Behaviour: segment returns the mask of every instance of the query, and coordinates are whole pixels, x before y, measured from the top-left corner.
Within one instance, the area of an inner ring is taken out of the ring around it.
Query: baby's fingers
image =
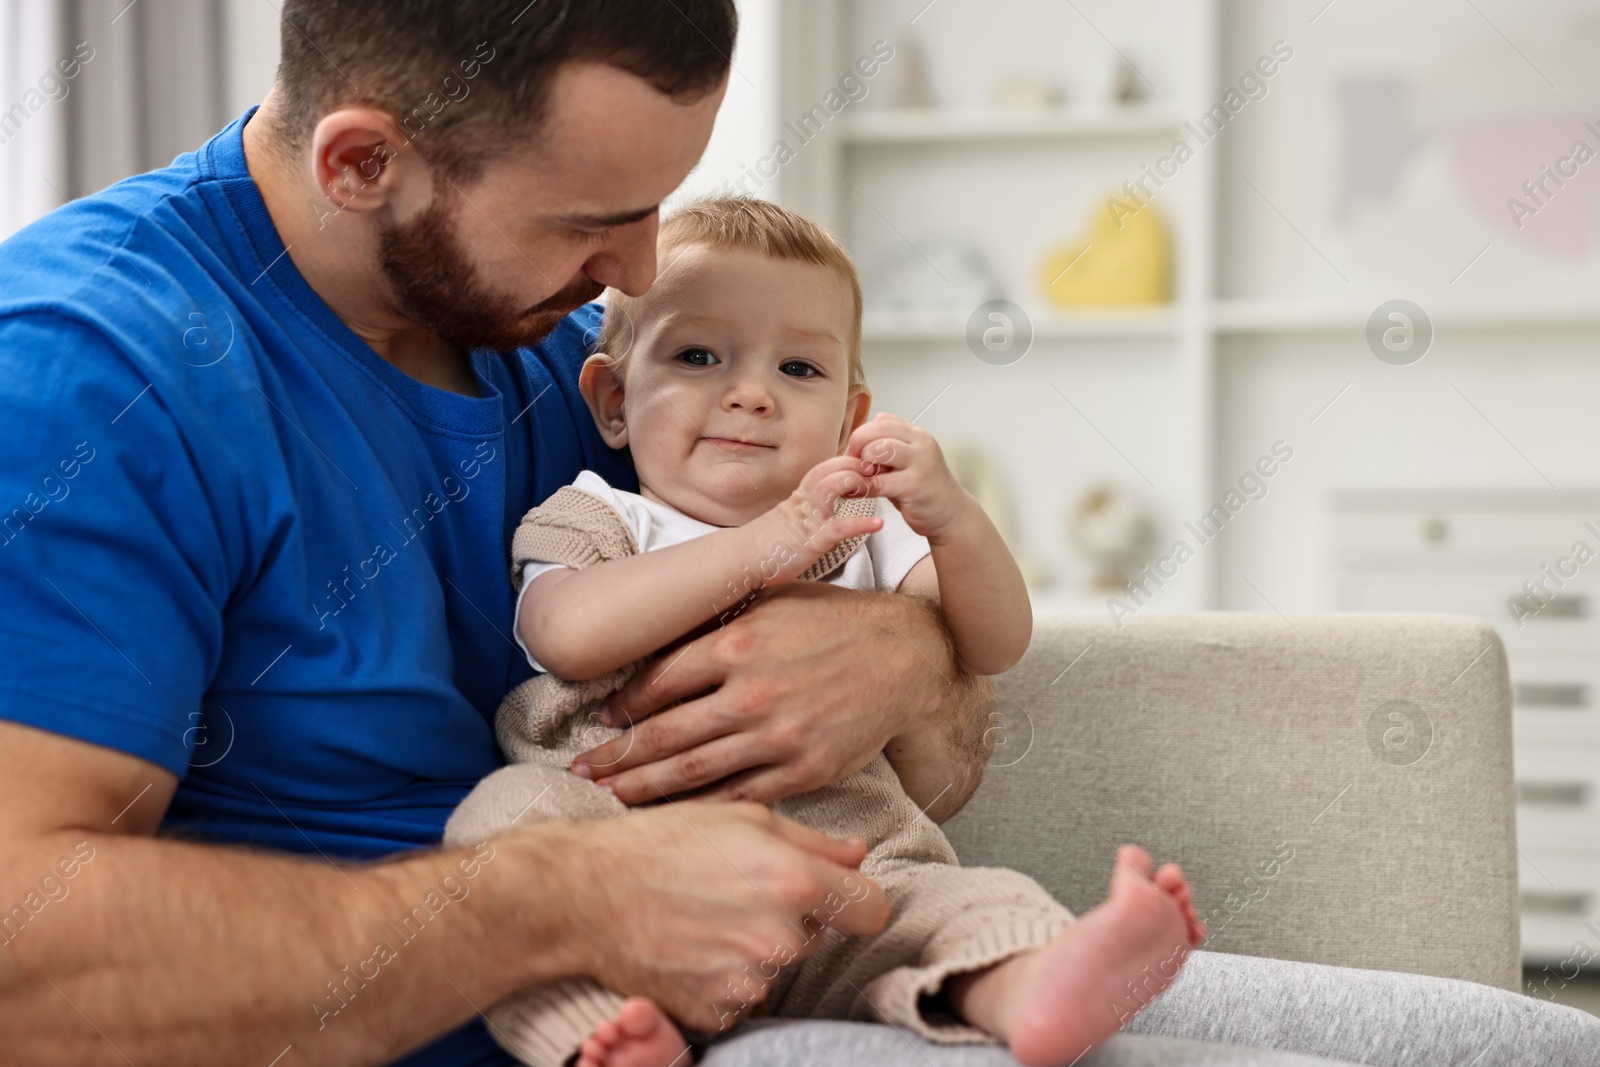
[[[891,437],[878,437],[859,443],[852,443],[851,450],[859,457],[863,472],[869,477],[882,471],[903,469],[912,463],[916,454],[914,444],[907,440]]]
[[[820,485],[831,484],[838,495],[849,495],[852,490],[858,495],[865,484],[861,461],[853,456],[841,455],[832,457],[815,464],[803,477],[798,489],[809,497],[817,497]]]
[[[836,516],[816,528],[805,541],[807,554],[820,557],[852,537],[869,535],[878,531],[882,525],[882,519],[875,516]]]
[[[889,442],[888,447],[892,448],[895,441],[908,442],[916,437],[920,429],[897,418],[880,412],[880,416],[866,422],[853,431],[847,443],[846,454],[859,456],[865,454],[864,450],[870,444],[877,441]]]
[[[831,515],[839,497],[861,497],[869,495],[870,483],[860,470],[853,466],[847,469],[836,470],[817,479],[807,490],[807,498],[818,511],[826,515]]]
[[[882,527],[883,520],[876,516],[835,516],[823,528],[832,544],[836,545],[852,537],[874,533]]]

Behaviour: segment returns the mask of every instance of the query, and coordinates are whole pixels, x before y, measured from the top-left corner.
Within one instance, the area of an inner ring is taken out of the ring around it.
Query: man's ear
[[[628,438],[624,412],[624,387],[617,373],[617,362],[609,353],[597,352],[588,357],[580,370],[579,388],[602,437],[611,448],[618,449],[626,447]]]
[[[386,112],[372,107],[352,105],[335,109],[319,121],[312,135],[312,166],[317,184],[334,212],[368,213],[402,204],[402,215],[427,206],[433,199],[433,178],[431,170]]]
[[[845,415],[836,454],[842,455],[853,432],[865,422],[871,407],[871,391],[865,386],[852,386],[847,396]]]

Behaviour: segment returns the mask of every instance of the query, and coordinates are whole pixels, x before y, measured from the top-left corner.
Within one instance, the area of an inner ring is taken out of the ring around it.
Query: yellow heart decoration
[[[1060,308],[1081,308],[1163,304],[1172,300],[1172,248],[1167,224],[1152,204],[1139,207],[1121,196],[1114,196],[1090,215],[1088,240],[1075,242],[1048,256],[1041,269],[1040,282],[1047,300]]]

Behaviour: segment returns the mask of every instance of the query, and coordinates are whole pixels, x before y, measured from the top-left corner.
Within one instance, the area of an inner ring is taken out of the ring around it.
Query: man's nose
[[[643,295],[653,285],[657,272],[657,240],[659,228],[659,214],[653,214],[647,218],[620,228],[600,251],[590,258],[585,267],[586,273],[596,282],[635,297]]]

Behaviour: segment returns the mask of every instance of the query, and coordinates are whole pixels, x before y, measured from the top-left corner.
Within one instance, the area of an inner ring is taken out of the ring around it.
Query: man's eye
[[[796,377],[805,378],[816,376],[819,372],[813,365],[801,360],[790,360],[784,362],[780,368],[783,374]]]
[[[717,361],[715,355],[705,348],[690,348],[680,353],[678,358],[694,366],[709,366]]]
[[[580,242],[586,244],[597,243],[604,240],[609,236],[611,232],[610,227],[595,231],[578,231]]]

